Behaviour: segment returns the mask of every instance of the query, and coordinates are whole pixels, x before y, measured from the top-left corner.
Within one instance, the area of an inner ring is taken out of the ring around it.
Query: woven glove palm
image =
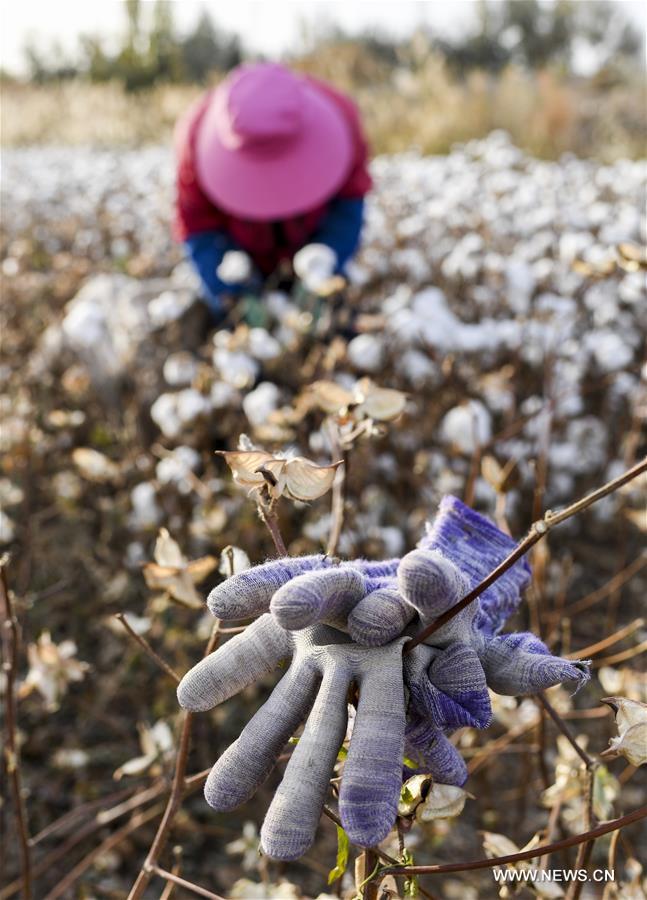
[[[286,631],[267,613],[188,672],[177,689],[180,705],[195,712],[213,708],[275,668],[281,660],[291,657],[291,665],[267,701],[213,767],[205,785],[205,796],[211,807],[224,812],[249,800],[268,776],[289,739],[304,719],[306,725],[289,761],[282,782],[275,793],[261,829],[261,847],[269,857],[288,860],[298,858],[311,846],[347,725],[347,692],[352,682],[359,687],[359,702],[339,794],[340,819],[351,840],[360,846],[372,846],[384,839],[394,824],[402,778],[405,725],[405,698],[402,667],[402,638],[381,648],[360,647],[343,633],[325,625],[315,625],[298,632]]]

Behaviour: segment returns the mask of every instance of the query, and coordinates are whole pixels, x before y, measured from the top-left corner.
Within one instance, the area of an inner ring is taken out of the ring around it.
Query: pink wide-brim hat
[[[317,207],[333,196],[346,180],[352,164],[353,142],[349,126],[341,109],[312,83],[278,64],[252,64],[238,67],[213,91],[196,135],[195,154],[197,180],[203,191],[216,206],[240,218],[262,221],[280,220],[301,214]]]

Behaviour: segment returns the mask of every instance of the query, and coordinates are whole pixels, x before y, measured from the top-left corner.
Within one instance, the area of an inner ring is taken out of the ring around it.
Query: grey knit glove
[[[287,742],[304,718],[305,727],[266,815],[261,832],[261,847],[269,857],[288,860],[299,858],[311,846],[347,725],[347,692],[352,681],[359,686],[359,702],[339,793],[339,811],[343,826],[352,841],[363,847],[374,846],[386,837],[395,821],[402,778],[405,724],[405,698],[402,669],[402,638],[381,648],[359,647],[345,634],[321,624],[296,632],[286,632],[267,613],[188,672],[177,689],[181,706],[196,712],[211,709],[275,668],[283,658],[292,657],[291,665],[270,697],[212,768],[205,787],[206,800],[220,812],[232,809],[250,799],[270,773]]]

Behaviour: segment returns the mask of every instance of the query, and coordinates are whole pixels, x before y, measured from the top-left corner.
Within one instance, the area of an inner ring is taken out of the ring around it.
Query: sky
[[[395,37],[408,35],[422,24],[431,26],[436,33],[448,35],[461,33],[474,21],[477,0],[340,0],[208,0],[173,0],[174,16],[179,29],[188,31],[195,22],[202,8],[206,7],[218,25],[239,35],[250,50],[274,56],[298,47],[302,37],[304,24],[315,33],[325,24],[337,24],[350,33],[376,27]],[[29,39],[45,49],[57,40],[64,49],[74,50],[79,34],[86,33],[117,39],[123,30],[126,19],[123,0],[2,0],[0,23],[0,58],[2,67],[13,72],[23,72],[22,48]],[[647,4],[638,0],[612,0],[623,5],[627,15],[640,27],[645,27]],[[145,7],[152,8],[152,0],[145,0]]]

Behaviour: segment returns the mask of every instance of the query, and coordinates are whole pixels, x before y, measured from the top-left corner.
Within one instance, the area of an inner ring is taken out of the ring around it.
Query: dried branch
[[[593,661],[592,666],[595,668],[611,665],[631,659],[647,651],[647,639],[639,644],[624,651],[619,652],[610,656],[599,658]]]
[[[15,687],[20,642],[17,620],[15,616],[6,576],[6,566],[9,558],[5,555],[0,560],[0,598],[2,602],[2,631],[3,669],[6,681],[4,695],[6,731],[6,740],[4,752],[6,768],[11,786],[18,841],[20,849],[22,880],[22,894],[25,900],[30,900],[32,893],[32,866],[27,817],[22,790],[22,780],[20,752],[16,736],[17,726],[16,692]]]
[[[405,644],[403,652],[408,653],[453,618],[477,598],[523,556],[553,528],[589,507],[602,498],[616,491],[643,473],[647,471],[647,456],[626,472],[562,510],[557,512],[547,511],[542,518],[532,525],[528,534],[506,558],[478,585],[463,598]]]
[[[102,797],[76,806],[46,826],[29,840],[31,848],[52,835],[71,826],[76,825],[77,821],[91,815],[112,803],[118,803],[133,795],[137,789],[135,785]]]
[[[128,802],[128,808],[123,803],[111,810],[106,810],[104,819],[101,812],[83,825],[77,827],[65,841],[57,846],[38,861],[33,867],[32,874],[34,878],[38,878],[61,860],[68,858],[71,851],[77,846],[109,822],[128,811],[132,811],[148,802],[152,797],[160,795],[164,790],[164,783],[159,782],[154,793],[153,787],[140,792]],[[19,891],[21,884],[21,879],[16,879],[0,891],[0,900],[6,900]]]
[[[89,853],[60,881],[52,891],[47,894],[44,900],[56,900],[66,894],[67,892],[93,863],[98,858],[114,848],[132,833],[154,818],[158,816],[161,811],[161,805],[157,805],[132,817],[130,821],[113,833],[98,845]]]
[[[600,651],[619,642],[644,626],[645,622],[644,618],[638,618],[609,636],[593,644],[587,646],[574,653],[566,654],[566,659],[577,659],[594,655]]]
[[[567,725],[559,714],[545,697],[543,693],[539,693],[534,696],[572,746],[575,751],[582,760],[588,770],[592,770],[595,766],[595,762],[583,748],[579,744]]]
[[[272,505],[266,505],[259,501],[258,508],[260,517],[268,529],[274,543],[277,553],[279,557],[285,557],[289,555],[281,533],[277,515]]]
[[[146,653],[164,671],[177,683],[181,680],[180,676],[175,671],[153,648],[142,636],[137,634],[128,622],[124,613],[119,613],[114,616],[123,626],[130,636]]]
[[[633,824],[647,817],[647,804],[619,818],[604,823],[588,831],[551,843],[505,856],[475,860],[467,862],[421,866],[405,866],[382,868],[378,874],[381,877],[388,874],[399,875],[430,874],[471,871],[496,867],[510,863],[539,858],[595,839]]]
[[[563,616],[571,616],[588,608],[603,599],[617,590],[641,570],[647,563],[647,552],[643,552],[628,565],[618,572],[608,581],[599,588],[582,598],[565,607],[563,611]]]
[[[193,713],[186,710],[183,714],[182,725],[176,758],[174,774],[170,793],[163,817],[148,853],[146,859],[128,896],[128,900],[139,900],[143,895],[153,875],[160,856],[165,847],[176,815],[180,808],[186,788],[186,769],[189,752]],[[220,620],[216,618],[204,655],[209,655],[215,648],[219,639]]]
[[[186,880],[155,865],[152,872],[167,881],[185,888],[195,894],[214,900],[224,900],[226,899],[200,886]]]
[[[348,450],[342,450],[338,441],[336,424],[330,426],[332,458],[337,459],[341,458],[343,465],[339,467],[332,489],[331,515],[332,519],[326,554],[331,557],[335,556],[343,528],[346,502],[346,494],[349,458]]]

